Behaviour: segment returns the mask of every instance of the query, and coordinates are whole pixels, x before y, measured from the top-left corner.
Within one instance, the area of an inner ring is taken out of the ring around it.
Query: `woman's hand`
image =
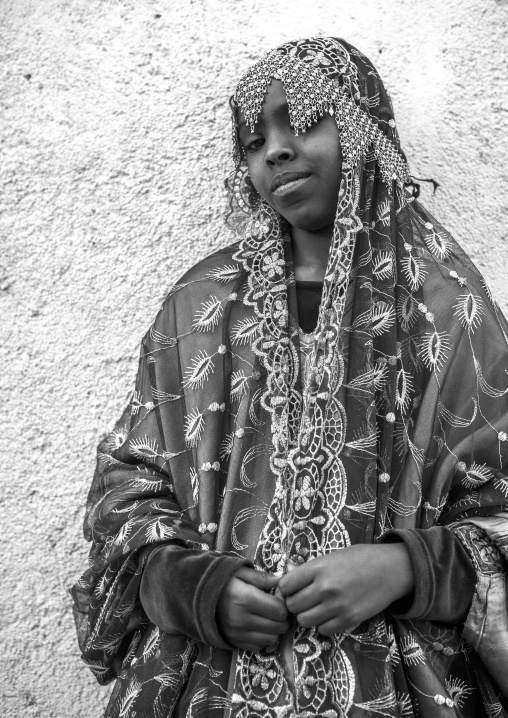
[[[300,627],[316,626],[322,635],[331,635],[338,632],[350,632],[362,622],[382,611],[393,602],[411,592],[414,587],[414,577],[408,552],[403,543],[379,545],[355,545],[311,560],[280,578],[278,588],[284,597],[288,610],[295,614]]]
[[[282,634],[289,630],[288,612],[284,603],[281,599],[266,593],[274,588],[279,581],[279,577],[242,566],[226,585],[218,601],[216,616],[219,629],[226,640],[232,645],[238,648],[256,652],[268,645],[274,645]]]

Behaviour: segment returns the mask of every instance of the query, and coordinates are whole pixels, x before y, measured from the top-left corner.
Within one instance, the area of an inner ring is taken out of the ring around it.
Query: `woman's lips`
[[[288,194],[299,187],[306,182],[310,175],[304,176],[300,175],[296,177],[292,177],[282,178],[277,182],[277,186],[272,190],[272,194],[276,196],[280,196]]]

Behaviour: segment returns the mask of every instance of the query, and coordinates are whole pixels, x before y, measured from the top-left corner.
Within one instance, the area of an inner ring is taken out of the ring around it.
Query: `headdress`
[[[266,90],[273,79],[281,80],[287,97],[290,122],[296,134],[304,132],[326,113],[334,116],[339,130],[343,161],[352,168],[371,155],[377,159],[381,176],[389,187],[394,180],[400,188],[410,181],[408,165],[401,151],[390,102],[379,77],[364,55],[344,42],[333,38],[313,38],[282,45],[268,53],[249,69],[239,82],[231,99],[233,159],[235,168],[229,180],[232,211],[237,207],[247,213],[253,207],[253,196],[259,201],[247,175],[245,156],[238,138],[237,112],[241,110],[252,132],[260,114]],[[378,89],[371,90],[370,84],[378,85]]]

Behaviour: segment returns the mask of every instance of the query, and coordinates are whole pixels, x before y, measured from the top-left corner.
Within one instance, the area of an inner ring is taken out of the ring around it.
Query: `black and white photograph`
[[[3,540],[0,590],[0,718],[508,718],[508,0],[0,0],[0,393],[7,401],[2,425],[0,522]]]

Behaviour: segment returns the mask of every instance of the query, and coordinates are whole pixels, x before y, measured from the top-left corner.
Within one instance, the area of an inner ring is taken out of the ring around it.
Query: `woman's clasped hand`
[[[278,576],[246,567],[241,567],[227,583],[218,601],[216,617],[220,631],[229,644],[237,648],[256,652],[269,645],[276,645],[279,636],[289,631],[288,611],[283,601],[270,593],[278,584]]]
[[[281,577],[246,567],[241,568],[227,584],[219,599],[217,610],[217,622],[223,636],[231,645],[244,650],[258,651],[267,646],[276,644],[280,636],[289,630],[289,614],[294,614],[299,625],[306,628],[315,626],[322,635],[353,631],[359,624],[386,609],[389,605],[410,593],[414,586],[414,577],[408,552],[403,543],[382,545],[356,545],[328,553],[293,568]]]

